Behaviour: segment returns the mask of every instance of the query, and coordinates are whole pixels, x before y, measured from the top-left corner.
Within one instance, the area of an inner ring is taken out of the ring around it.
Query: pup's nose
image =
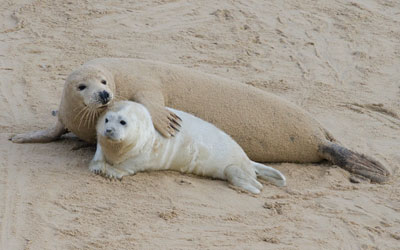
[[[107,104],[110,100],[110,96],[108,92],[104,90],[105,91],[100,92],[99,95],[101,102],[103,105]]]
[[[112,128],[108,128],[105,130],[106,134],[112,134],[114,131],[114,129]]]
[[[114,128],[107,128],[105,131],[105,135],[110,136],[112,136],[114,133]]]

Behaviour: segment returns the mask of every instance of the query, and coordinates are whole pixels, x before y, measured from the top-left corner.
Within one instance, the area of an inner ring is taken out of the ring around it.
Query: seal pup
[[[384,166],[369,156],[363,155],[350,150],[343,146],[307,112],[295,105],[277,96],[253,87],[230,80],[174,65],[146,60],[121,58],[102,58],[90,61],[71,73],[66,80],[59,109],[58,122],[50,129],[14,136],[10,139],[14,142],[46,142],[58,139],[61,135],[69,130],[85,141],[92,143],[96,142],[95,124],[98,117],[114,100],[129,100],[141,103],[146,107],[151,115],[154,126],[160,133],[167,137],[175,135],[180,123],[178,116],[164,107],[166,106],[190,113],[217,126],[231,136],[244,150],[251,160],[259,162],[286,162],[307,163],[327,160],[351,172],[368,178],[375,182],[383,182],[387,180],[390,173]],[[104,92],[108,92],[108,99]]]
[[[146,108],[141,104],[128,101],[122,101],[117,103],[99,118],[97,126],[97,149],[89,168],[93,172],[102,174],[109,178],[117,178],[143,171],[158,170],[172,170],[226,180],[233,185],[255,194],[260,192],[262,184],[257,181],[257,176],[269,181],[278,186],[286,185],[285,177],[276,169],[251,161],[239,145],[228,135],[213,125],[185,112],[169,109],[183,119],[180,132],[173,138],[167,139],[160,135],[154,128],[150,114]]]

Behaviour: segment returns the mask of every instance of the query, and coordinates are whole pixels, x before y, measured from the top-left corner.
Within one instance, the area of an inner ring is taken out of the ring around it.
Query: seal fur
[[[345,149],[314,119],[307,112],[293,104],[277,96],[250,86],[216,76],[203,73],[190,69],[165,63],[136,59],[102,58],[89,61],[73,73],[77,78],[68,78],[65,84],[63,97],[60,104],[59,121],[54,127],[47,130],[14,136],[11,140],[15,142],[45,142],[57,139],[68,129],[76,134],[81,138],[89,142],[95,142],[95,125],[91,124],[84,129],[78,126],[77,118],[73,119],[77,112],[77,102],[69,100],[70,92],[68,86],[78,83],[71,79],[91,79],[98,76],[96,70],[101,71],[114,88],[114,99],[130,100],[142,103],[150,112],[155,128],[166,136],[175,134],[174,129],[178,129],[179,119],[165,109],[164,105],[193,114],[206,121],[211,122],[231,136],[244,150],[251,160],[262,162],[294,162],[301,163],[318,162],[326,159],[354,173],[363,175],[377,182],[383,182],[387,180],[390,173],[386,168],[369,156],[362,160],[354,160],[349,168],[349,161],[339,160],[339,157],[359,159],[361,155],[350,150],[345,154],[337,154]],[[101,111],[94,115],[99,116]]]
[[[94,157],[90,164],[90,170],[104,175],[110,178],[121,178],[126,175],[133,174],[141,171],[158,170],[172,170],[216,178],[228,181],[232,184],[257,195],[263,186],[257,180],[257,175],[261,178],[272,181],[274,185],[283,186],[287,184],[285,178],[278,170],[251,161],[237,143],[228,135],[211,124],[189,114],[176,110],[170,109],[183,119],[181,130],[174,138],[167,139],[163,137],[154,129],[150,115],[146,108],[141,104],[128,101],[123,101],[117,103],[99,118],[97,128],[97,149]]]

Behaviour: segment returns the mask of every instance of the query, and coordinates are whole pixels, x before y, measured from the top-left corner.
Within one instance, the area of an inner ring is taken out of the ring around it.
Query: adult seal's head
[[[67,78],[64,87],[62,100],[60,106],[60,119],[66,127],[83,139],[89,140],[90,138],[94,138],[95,130],[94,130],[97,119],[104,110],[111,104],[112,104],[115,97],[115,85],[113,75],[107,70],[100,66],[84,65],[70,74]]]
[[[64,97],[69,99],[70,101],[74,101],[75,105],[79,104],[82,106],[87,106],[88,108],[95,109],[103,107],[109,105],[113,99],[115,88],[114,80],[112,74],[105,69],[103,69],[98,66],[83,66],[70,74],[66,80],[64,88]]]

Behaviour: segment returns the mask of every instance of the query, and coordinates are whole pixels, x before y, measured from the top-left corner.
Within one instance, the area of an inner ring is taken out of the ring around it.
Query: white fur
[[[182,127],[175,137],[167,139],[163,137],[154,129],[149,112],[144,106],[138,103],[124,101],[117,103],[105,114],[98,120],[97,131],[98,141],[96,153],[90,164],[90,170],[104,175],[110,178],[121,178],[126,175],[133,174],[141,171],[156,170],[173,170],[226,180],[235,185],[253,193],[259,193],[262,186],[257,180],[257,175],[279,186],[284,186],[286,182],[285,178],[279,171],[250,160],[240,146],[228,135],[213,125],[194,116],[178,110],[169,109],[182,118]],[[125,121],[127,125],[121,125],[121,120]],[[106,133],[107,128],[111,133]]]

